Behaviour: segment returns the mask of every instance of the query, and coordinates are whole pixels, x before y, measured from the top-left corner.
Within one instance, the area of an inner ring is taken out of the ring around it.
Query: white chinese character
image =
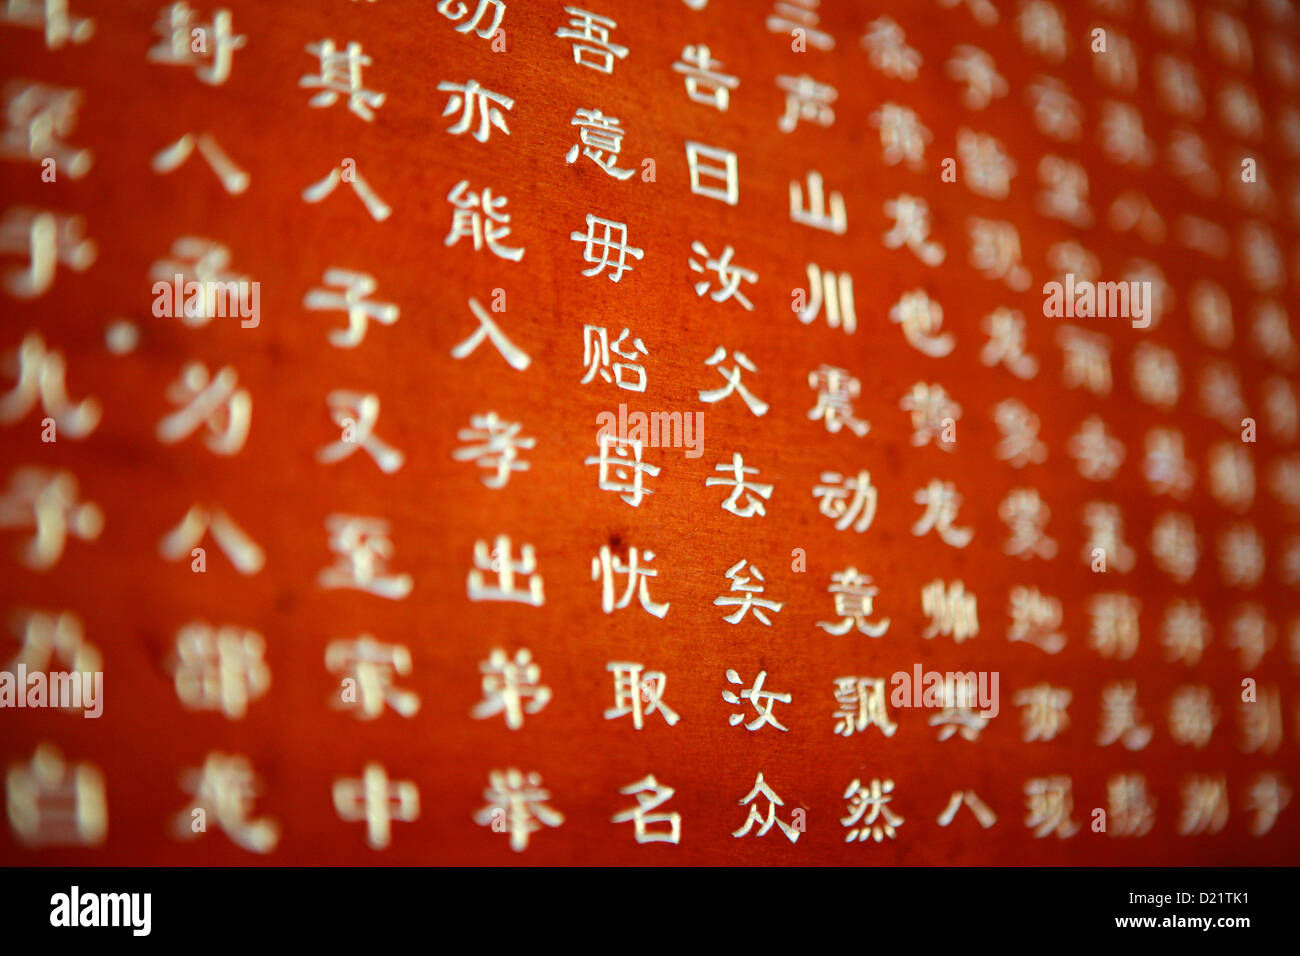
[[[480,662],[479,669],[483,675],[482,682],[483,699],[471,710],[471,717],[482,720],[502,713],[508,729],[515,730],[523,726],[525,714],[533,715],[538,713],[551,701],[552,693],[548,686],[540,684],[540,667],[534,662],[530,649],[522,648],[509,657],[503,648],[492,648],[488,660]]]
[[[792,698],[788,693],[777,693],[773,691],[764,691],[763,684],[767,679],[767,671],[759,671],[752,687],[747,687],[737,695],[731,691],[723,691],[723,700],[734,706],[744,707],[741,701],[749,701],[757,717],[745,725],[745,730],[754,731],[768,722],[781,731],[788,731],[789,727],[777,720],[772,713],[772,708],[778,704],[788,704]],[[727,668],[727,682],[733,684],[744,684],[735,670]],[[745,720],[745,714],[731,714],[726,720],[733,727]]]
[[[1296,356],[1296,343],[1290,331],[1288,314],[1281,304],[1273,300],[1264,300],[1257,304],[1253,312],[1251,336],[1255,352],[1263,357],[1271,359],[1281,367],[1288,368],[1295,364]]]
[[[868,52],[869,61],[873,67],[888,76],[910,81],[916,78],[922,58],[919,52],[907,44],[903,30],[895,21],[888,17],[880,17],[868,24],[867,31],[861,39],[861,44]]]
[[[1153,737],[1153,727],[1142,723],[1142,712],[1137,703],[1137,687],[1135,681],[1112,681],[1102,689],[1100,726],[1097,741],[1099,746],[1107,746],[1118,741],[1128,750],[1142,750]]]
[[[1174,174],[1182,178],[1193,192],[1205,198],[1216,198],[1220,191],[1220,181],[1214,167],[1208,144],[1199,134],[1188,128],[1180,128],[1172,131],[1167,149],[1168,164]]]
[[[775,0],[772,13],[766,17],[766,27],[769,32],[789,35],[799,40],[805,40],[816,49],[826,51],[834,48],[834,38],[829,34],[816,28],[821,16],[816,12],[821,0]]]
[[[1279,774],[1272,772],[1265,772],[1256,775],[1249,786],[1247,804],[1247,809],[1253,816],[1248,826],[1251,834],[1258,837],[1267,834],[1272,828],[1282,810],[1291,802],[1291,791]]]
[[[445,81],[438,83],[437,90],[451,94],[442,116],[449,116],[459,110],[461,114],[459,120],[446,130],[451,134],[459,136],[470,130],[477,116],[477,127],[471,135],[481,143],[487,143],[493,126],[506,135],[511,135],[502,110],[511,111],[515,101],[509,97],[484,88],[475,79],[470,79],[461,84]]]
[[[883,162],[887,165],[895,165],[905,161],[910,169],[917,170],[923,168],[925,147],[932,139],[931,133],[921,122],[915,111],[891,102],[886,102],[870,117],[872,124],[880,129]]]
[[[328,197],[336,189],[340,182],[347,182],[353,189],[375,221],[384,221],[391,215],[392,209],[379,196],[355,168],[355,163],[350,159],[345,159],[338,167],[332,168],[325,178],[304,188],[302,195],[304,202],[317,203]]]
[[[910,443],[915,447],[920,447],[934,442],[946,451],[951,452],[955,450],[955,424],[962,414],[961,406],[953,401],[941,385],[916,382],[900,401],[900,409],[911,413],[913,432]]]
[[[28,259],[25,267],[8,269],[3,277],[6,292],[19,299],[33,299],[46,293],[52,286],[58,264],[62,264],[78,272],[84,272],[95,261],[97,249],[94,242],[84,237],[84,221],[81,217],[64,215],[21,207],[10,207],[0,222],[0,254],[24,256]]]
[[[825,302],[827,323],[830,328],[839,328],[842,324],[846,335],[855,332],[857,319],[854,305],[852,276],[844,272],[837,274],[830,270],[822,270],[817,264],[809,263],[807,269],[809,283],[807,305],[796,313],[801,323],[810,324],[817,316]]]
[[[559,38],[572,40],[574,62],[606,74],[612,74],[615,59],[625,59],[629,52],[628,48],[609,42],[610,31],[618,26],[614,20],[574,7],[566,6],[565,11],[571,16],[568,25],[560,27],[554,35]],[[591,59],[584,59],[584,54],[590,55]]]
[[[1014,375],[1022,379],[1031,379],[1037,374],[1039,360],[1025,352],[1026,340],[1026,325],[1022,312],[1000,307],[984,317],[983,327],[990,337],[982,349],[979,357],[982,364],[992,367],[1002,364]]]
[[[462,359],[473,353],[485,339],[489,340],[511,367],[519,371],[526,369],[531,364],[531,358],[521,349],[510,341],[476,298],[472,297],[467,301],[471,311],[479,323],[474,332],[455,346],[450,352],[455,359]]]
[[[941,710],[928,719],[929,726],[940,728],[937,738],[941,741],[947,740],[957,733],[965,740],[976,741],[989,722],[989,718],[973,709],[977,701],[976,675],[971,672],[967,674],[957,673],[944,674],[940,690]]]
[[[234,290],[247,285],[257,287],[246,276],[228,271],[231,255],[229,248],[212,240],[191,236],[183,236],[172,243],[171,258],[158,260],[151,267],[150,278],[165,285],[171,283],[180,288],[192,287],[176,317],[190,327],[203,327],[214,317],[232,315],[235,311]],[[242,305],[243,292],[238,292]]]
[[[304,298],[303,309],[329,311],[338,310],[346,312],[348,323],[347,329],[333,329],[328,334],[329,343],[339,348],[351,348],[360,344],[364,339],[368,324],[371,319],[385,325],[393,325],[400,315],[399,307],[392,303],[367,301],[377,287],[377,281],[370,274],[339,268],[328,268],[322,278],[326,285],[345,290],[340,292],[320,287],[312,288]]]
[[[249,575],[257,573],[265,565],[265,553],[255,541],[220,508],[204,507],[196,504],[189,509],[178,525],[169,531],[160,539],[159,552],[166,559],[174,562],[190,557],[202,560],[201,556],[194,553],[205,534],[211,532],[213,538],[239,573]]]
[[[1047,0],[1029,0],[1022,4],[1017,21],[1020,42],[1029,50],[1053,62],[1058,62],[1066,56],[1067,43],[1064,19],[1059,9]]]
[[[91,168],[93,156],[89,150],[71,147],[61,138],[76,126],[78,109],[82,100],[82,91],[45,84],[18,81],[7,86],[5,108],[6,128],[0,132],[0,158],[34,162],[40,164],[53,160],[56,169],[74,179],[83,177]]]
[[[1184,685],[1177,690],[1170,701],[1168,713],[1170,738],[1177,744],[1193,746],[1198,749],[1204,748],[1209,742],[1220,712],[1213,702],[1211,691],[1205,686]]]
[[[808,411],[807,416],[810,420],[824,422],[827,432],[834,434],[846,426],[860,438],[870,430],[870,423],[857,418],[853,408],[853,400],[860,396],[861,382],[843,369],[823,364],[808,376],[809,387],[817,391],[817,405]]]
[[[784,805],[784,801],[767,785],[761,772],[756,775],[754,786],[738,803],[742,806],[750,805],[744,825],[732,833],[733,837],[739,838],[748,834],[756,822],[760,824],[756,836],[764,836],[775,824],[793,844],[797,841],[802,830],[801,826],[789,824],[776,817],[776,807]],[[760,795],[768,800],[768,811],[765,818],[752,802]],[[795,811],[801,818],[803,812]]]
[[[659,784],[652,774],[640,780],[621,788],[618,793],[625,795],[636,795],[637,806],[620,812],[611,817],[614,823],[634,821],[635,840],[639,844],[655,842],[679,843],[680,835],[681,817],[679,813],[651,813],[666,802],[675,794],[674,788]],[[668,824],[668,831],[649,829],[657,824]]]
[[[1200,120],[1204,114],[1204,98],[1194,66],[1185,59],[1164,54],[1158,54],[1154,61],[1155,86],[1162,106],[1171,112],[1191,120]]]
[[[512,767],[503,771],[494,769],[489,775],[489,785],[483,792],[483,798],[488,802],[474,814],[475,823],[485,826],[491,826],[494,832],[509,832],[511,850],[521,852],[527,848],[532,833],[539,831],[544,826],[554,828],[564,823],[564,815],[547,804],[551,797],[550,792],[542,787],[542,777],[536,772],[524,772]]]
[[[1148,797],[1145,779],[1140,773],[1112,775],[1107,781],[1108,820],[1109,824],[1108,833],[1113,837],[1140,837],[1149,832],[1154,823],[1154,802]]]
[[[609,281],[618,282],[625,271],[632,271],[632,266],[625,260],[629,254],[637,260],[643,258],[644,250],[627,244],[627,224],[599,217],[589,213],[586,217],[587,230],[585,234],[574,230],[569,237],[573,241],[584,242],[584,260],[593,264],[591,268],[582,270],[584,276],[596,276],[609,268]],[[599,239],[596,235],[597,224],[603,228],[603,234]],[[617,254],[617,262],[610,259],[611,250]],[[600,248],[599,259],[596,255],[596,247]]]
[[[1069,451],[1076,460],[1079,473],[1085,478],[1092,481],[1104,481],[1114,477],[1125,457],[1125,449],[1123,443],[1107,433],[1105,422],[1095,413],[1083,421],[1079,429],[1069,440]]]
[[[1273,754],[1280,748],[1283,734],[1281,704],[1277,685],[1259,687],[1258,700],[1238,702],[1241,736],[1240,748],[1243,753],[1256,753]]]
[[[196,149],[216,174],[223,188],[233,196],[246,191],[251,181],[249,174],[237,165],[220,146],[213,135],[205,132],[197,135],[190,132],[182,135],[179,139],[160,150],[151,160],[151,167],[157,174],[166,174],[174,171],[184,164]]]
[[[968,527],[959,528],[953,525],[962,500],[953,483],[931,479],[926,487],[915,492],[913,498],[916,503],[925,506],[925,511],[911,529],[913,535],[921,537],[933,529],[945,543],[958,548],[967,547],[975,531]]]
[[[995,199],[1006,199],[1010,190],[1010,181],[1016,173],[1017,165],[1011,158],[1000,141],[989,135],[962,128],[957,131],[956,145],[959,162],[967,187],[975,194]]]
[[[940,826],[947,826],[951,824],[957,813],[963,805],[969,807],[980,825],[985,829],[991,828],[995,824],[997,819],[996,815],[973,791],[965,790],[953,791],[944,810],[937,819]]]
[[[1016,586],[1009,593],[1009,615],[1012,621],[1007,633],[1008,641],[1030,643],[1049,654],[1058,654],[1066,645],[1066,636],[1059,631],[1063,618],[1061,602],[1055,598],[1045,596],[1036,588]]]
[[[965,86],[962,96],[962,102],[969,109],[978,110],[986,108],[994,98],[1005,96],[1009,89],[1004,77],[998,73],[993,58],[983,50],[967,44],[960,44],[953,48],[953,54],[946,64],[947,75]]]
[[[235,388],[240,378],[228,364],[213,376],[202,362],[189,362],[181,370],[181,376],[168,387],[168,399],[182,408],[159,420],[156,431],[158,440],[167,446],[192,436],[203,424],[208,426],[203,442],[214,455],[237,455],[247,439],[252,416],[252,398],[246,389]]]
[[[716,403],[737,391],[752,413],[760,417],[768,411],[769,405],[753,395],[741,381],[741,368],[757,374],[757,369],[745,353],[737,351],[733,353],[736,364],[730,369],[721,368],[721,363],[727,359],[728,351],[720,345],[704,363],[709,366],[720,366],[716,369],[726,382],[726,386],[710,390],[699,389],[699,400],[708,403]]]
[[[688,96],[692,101],[712,106],[724,113],[729,109],[730,94],[739,84],[739,78],[717,71],[723,64],[711,58],[710,48],[703,44],[692,44],[684,47],[679,61],[673,64],[673,70],[684,75],[684,82]]]
[[[1300,432],[1300,403],[1295,390],[1288,381],[1280,377],[1273,377],[1266,380],[1261,387],[1263,403],[1266,411],[1266,423],[1271,434],[1281,442],[1292,443]]]
[[[1133,389],[1139,398],[1165,411],[1174,407],[1181,391],[1180,371],[1176,355],[1169,349],[1147,342],[1141,342],[1134,351],[1132,370]]]
[[[456,31],[466,35],[474,30],[480,38],[491,39],[495,36],[506,12],[504,0],[478,0],[474,14],[456,27]],[[440,0],[437,10],[450,21],[457,22],[465,18],[468,13],[468,7],[460,0]],[[488,10],[492,10],[490,22],[484,27],[481,22]]]
[[[1022,739],[1026,742],[1051,740],[1069,728],[1069,719],[1066,711],[1072,697],[1071,691],[1066,688],[1058,688],[1044,682],[1018,691],[1012,701],[1022,708]]]
[[[383,473],[390,474],[400,469],[406,459],[401,451],[389,445],[372,433],[379,414],[379,398],[373,394],[334,389],[327,397],[332,420],[343,430],[341,438],[317,450],[316,460],[324,464],[331,464],[349,457],[359,449],[366,449]]]
[[[1144,129],[1141,114],[1134,105],[1106,99],[1102,105],[1102,114],[1098,128],[1103,151],[1108,159],[1115,164],[1142,167],[1150,166],[1155,160],[1155,149]],[[1113,56],[1119,57],[1122,48],[1118,46],[1105,56],[1095,58],[1094,63],[1101,64]],[[1118,40],[1118,34],[1111,39]]]
[[[544,581],[536,571],[535,549],[532,544],[522,544],[518,561],[512,559],[512,544],[508,535],[500,534],[496,538],[490,551],[486,541],[481,539],[474,541],[474,566],[467,576],[467,590],[470,601],[501,601],[522,603],[537,607],[544,605]],[[485,571],[497,575],[497,585],[489,587],[485,582]],[[527,578],[527,590],[522,590],[515,587],[517,575]]]
[[[1126,660],[1132,657],[1138,646],[1140,601],[1126,594],[1109,592],[1092,595],[1089,601],[1090,624],[1089,645],[1104,657]]]
[[[852,676],[835,677],[835,698],[840,707],[833,716],[836,721],[834,732],[847,737],[856,732],[863,733],[873,725],[877,726],[886,737],[892,737],[898,727],[889,717],[886,706],[886,682],[884,678],[872,678]]]
[[[1193,600],[1179,599],[1170,603],[1166,608],[1162,623],[1162,643],[1166,650],[1166,659],[1172,662],[1181,661],[1189,666],[1195,666],[1200,660],[1211,635],[1211,628],[1200,603]]]
[[[930,624],[921,636],[926,639],[931,639],[937,635],[951,635],[956,643],[960,643],[978,634],[979,628],[976,596],[966,591],[964,582],[956,580],[946,585],[942,579],[936,579],[921,587],[922,613],[930,619]]]
[[[644,717],[659,712],[668,726],[674,726],[680,718],[678,714],[662,700],[666,684],[666,674],[661,671],[646,671],[643,664],[631,662],[609,662],[606,669],[613,674],[615,702],[613,707],[605,710],[604,716],[606,720],[631,715],[635,730],[642,730]]]
[[[1239,651],[1242,670],[1251,671],[1258,666],[1263,656],[1274,644],[1276,637],[1276,629],[1268,619],[1265,609],[1257,603],[1249,602],[1234,607],[1228,628],[1229,632],[1228,645]]]
[[[938,243],[929,239],[930,223],[928,203],[924,200],[908,194],[902,194],[884,203],[885,214],[894,220],[894,225],[883,236],[885,248],[896,249],[906,246],[926,265],[937,266],[943,262],[946,255],[944,248]]]
[[[345,675],[341,678],[342,690],[333,706],[337,709],[350,710],[359,719],[372,720],[381,716],[387,706],[403,717],[409,718],[418,712],[421,703],[418,694],[396,687],[395,677],[409,675],[412,669],[412,656],[405,645],[380,643],[367,633],[352,639],[334,640],[327,645],[325,652],[325,665],[330,672]]]
[[[7,811],[17,841],[28,847],[53,846],[95,846],[103,843],[107,833],[107,812],[104,777],[96,766],[86,763],[68,764],[56,746],[44,741],[37,746],[27,763],[11,765],[6,775]]]
[[[103,671],[103,658],[98,648],[86,641],[80,619],[73,613],[66,611],[58,613],[21,610],[14,613],[10,619],[14,632],[22,646],[6,668],[13,675],[20,664],[25,666],[29,675],[35,672],[78,672],[85,675]],[[87,701],[84,694],[72,700],[63,710],[93,717],[95,706],[102,714],[102,701],[94,702]],[[17,694],[26,695],[29,690],[20,681],[16,683]],[[64,666],[55,667],[56,661]]]
[[[1057,331],[1057,342],[1063,350],[1065,360],[1062,376],[1066,388],[1083,387],[1095,395],[1103,397],[1109,395],[1112,384],[1110,361],[1110,341],[1105,335],[1086,331],[1075,326],[1061,325]]]
[[[0,498],[0,529],[32,529],[34,533],[19,555],[24,566],[33,571],[42,572],[50,570],[60,559],[69,535],[85,541],[96,541],[104,528],[104,515],[102,509],[92,501],[78,502],[78,485],[75,477],[70,471],[57,471],[34,466],[22,466],[12,472],[8,489]]]
[[[758,273],[752,270],[732,265],[731,260],[735,250],[728,244],[719,258],[710,258],[707,248],[698,240],[692,243],[692,251],[705,260],[703,265],[693,258],[688,261],[692,271],[699,273],[710,271],[716,272],[720,283],[718,289],[709,293],[712,300],[721,303],[733,297],[745,310],[753,311],[753,306],[749,299],[739,290],[740,283],[744,281],[753,284],[758,278]],[[696,282],[694,286],[697,296],[703,296],[710,288],[712,284],[707,278]]]
[[[495,489],[504,488],[512,472],[529,470],[530,463],[518,460],[519,449],[533,449],[536,439],[520,435],[521,423],[503,421],[494,410],[484,414],[471,416],[469,428],[459,430],[457,436],[460,441],[473,443],[454,450],[451,457],[458,461],[473,461],[489,472],[480,478],[485,486]]]
[[[963,4],[968,7],[974,20],[982,26],[990,26],[999,22],[999,14],[991,0],[939,0],[940,6],[951,9]]]
[[[19,346],[5,355],[3,371],[15,375],[16,381],[12,390],[0,395],[0,423],[11,424],[25,418],[39,402],[46,416],[53,420],[59,432],[72,439],[84,438],[94,431],[101,417],[102,407],[97,399],[88,397],[74,403],[67,393],[65,382],[66,362],[61,352],[47,348],[40,334],[32,331],[25,336]]]
[[[274,849],[280,837],[280,826],[267,817],[250,819],[260,783],[246,757],[215,752],[208,753],[201,769],[188,769],[181,774],[181,786],[195,798],[191,804],[175,814],[173,821],[173,832],[180,839],[189,840],[206,831],[209,816],[236,845],[251,852],[267,853]]]
[[[1109,502],[1091,501],[1084,505],[1083,520],[1088,530],[1088,536],[1081,556],[1085,564],[1092,564],[1096,559],[1098,550],[1103,552],[1105,569],[1112,568],[1126,574],[1134,565],[1136,552],[1123,541],[1123,514],[1118,506]]]
[[[1049,138],[1059,141],[1075,141],[1080,137],[1083,117],[1082,105],[1068,92],[1067,87],[1058,79],[1040,75],[1026,88],[1026,95],[1033,111],[1035,123],[1039,131]]]
[[[584,459],[584,465],[599,465],[598,486],[600,490],[619,492],[620,498],[626,503],[634,507],[639,507],[645,495],[654,493],[652,489],[644,487],[643,473],[653,477],[659,474],[660,467],[641,461],[643,444],[640,440],[621,437],[611,432],[602,430],[597,437],[599,454]]]
[[[373,849],[383,849],[391,843],[391,821],[412,822],[419,816],[419,792],[415,783],[408,780],[391,781],[384,767],[378,763],[367,763],[361,778],[341,778],[334,781],[331,792],[333,805],[340,818],[347,822],[365,821],[367,828],[367,843]]]
[[[1012,467],[1022,468],[1031,463],[1040,463],[1047,458],[1047,447],[1038,437],[1040,422],[1038,416],[1034,414],[1019,400],[1007,399],[997,404],[993,410],[993,418],[1001,434],[995,453],[1000,460],[1007,461]]]
[[[804,207],[804,190],[802,185],[796,181],[789,182],[790,221],[842,235],[847,231],[847,219],[843,195],[838,191],[832,190],[829,195],[829,213],[821,173],[816,171],[809,171],[806,176],[808,205]]]
[[[387,562],[392,556],[394,549],[389,533],[389,523],[381,519],[331,513],[325,520],[331,548],[337,555],[336,564],[320,571],[317,578],[319,586],[326,589],[351,588],[394,600],[405,598],[412,590],[413,580],[409,574],[394,575],[387,573]]]
[[[882,637],[888,630],[891,619],[885,618],[875,622],[866,619],[874,614],[873,602],[880,589],[873,584],[871,576],[860,574],[855,567],[851,566],[841,571],[833,572],[831,576],[832,583],[828,586],[828,593],[833,594],[835,613],[842,618],[837,622],[818,621],[817,625],[829,633],[837,635],[845,634],[855,627],[859,632],[874,638]]]
[[[443,243],[448,247],[456,245],[462,237],[471,238],[475,252],[481,250],[485,243],[491,252],[501,258],[515,262],[520,261],[526,251],[521,247],[509,247],[498,243],[510,235],[510,214],[503,210],[508,200],[505,196],[494,196],[490,188],[484,188],[481,192],[468,190],[468,180],[461,179],[447,195],[447,200],[455,206],[451,228]]]
[[[583,363],[588,369],[580,384],[588,384],[598,373],[604,381],[615,384],[620,388],[636,392],[645,392],[646,374],[643,366],[638,361],[611,362],[610,353],[629,360],[638,358],[642,355],[648,355],[648,351],[640,338],[633,339],[630,347],[622,344],[631,333],[625,327],[611,346],[608,341],[608,331],[604,326],[584,325]],[[637,375],[636,381],[624,381],[623,371],[631,371]],[[610,369],[614,372],[611,378]]]
[[[651,615],[661,619],[665,616],[670,606],[670,602],[656,603],[650,596],[648,578],[658,576],[657,570],[652,570],[647,566],[655,557],[654,552],[648,550],[640,551],[634,547],[629,548],[627,563],[613,555],[608,545],[602,545],[599,556],[591,560],[592,580],[600,580],[602,584],[602,610],[607,614],[630,605],[633,595],[636,594],[643,609]],[[627,585],[622,597],[615,601],[614,577],[620,574],[627,575]]]
[[[843,530],[851,526],[855,532],[862,533],[870,526],[874,518],[878,502],[878,491],[872,483],[868,471],[861,471],[855,476],[844,478],[839,472],[823,472],[819,478],[824,484],[814,486],[813,496],[820,499],[819,512],[835,520],[836,530]]]
[[[714,470],[725,473],[730,472],[732,477],[706,477],[705,486],[720,485],[734,489],[721,505],[722,509],[740,517],[750,517],[756,514],[765,516],[763,501],[770,498],[774,486],[745,481],[745,476],[758,474],[759,469],[745,466],[741,454],[736,451],[730,464],[722,463],[716,464]],[[743,494],[745,498],[743,505],[740,501]]]
[[[993,280],[1002,280],[1010,288],[1016,291],[1023,291],[1029,287],[1031,277],[1029,271],[1022,265],[1019,233],[1012,222],[971,217],[966,221],[971,243],[969,262],[986,277]]]
[[[752,609],[755,617],[764,625],[771,626],[771,620],[764,614],[764,609],[780,612],[784,604],[752,596],[764,592],[763,584],[752,585],[743,570],[748,563],[747,559],[743,559],[727,570],[725,576],[732,581],[731,591],[741,593],[743,597],[721,595],[713,601],[714,606],[736,606],[737,610],[722,618],[732,625],[737,624]],[[760,583],[765,580],[758,568],[750,563],[749,570]]]
[[[211,85],[222,85],[228,78],[232,69],[234,51],[245,47],[246,36],[233,33],[231,12],[225,9],[218,9],[210,22],[199,22],[197,13],[185,2],[175,2],[163,10],[154,28],[160,38],[157,44],[149,50],[147,56],[150,61],[179,66],[193,66],[198,80]]]
[[[911,346],[930,357],[942,357],[950,354],[956,343],[951,332],[940,332],[943,321],[943,309],[939,303],[931,299],[924,290],[915,290],[904,294],[890,310],[890,321],[901,326],[906,339]]]
[[[1049,154],[1041,159],[1037,169],[1039,181],[1045,187],[1039,194],[1037,202],[1038,211],[1045,216],[1059,219],[1081,229],[1089,226],[1093,220],[1092,213],[1087,203],[1088,183],[1087,173],[1080,164]]]
[[[800,120],[811,122],[823,127],[830,127],[834,121],[834,112],[831,105],[837,98],[837,91],[829,85],[817,82],[810,75],[804,74],[797,77],[780,75],[776,79],[776,87],[786,92],[786,110],[777,125],[782,132],[788,134],[793,132]]]
[[[0,23],[43,31],[46,49],[61,49],[66,43],[83,44],[94,34],[95,21],[70,14],[68,0],[7,0],[6,8],[0,10]]]
[[[1028,811],[1024,825],[1033,829],[1035,838],[1043,838],[1054,833],[1061,839],[1071,837],[1078,829],[1078,825],[1069,818],[1073,809],[1072,798],[1072,781],[1068,776],[1057,775],[1052,777],[1032,778],[1026,782],[1024,789]]]
[[[1199,392],[1199,397],[1202,410],[1207,416],[1219,422],[1229,430],[1239,430],[1241,420],[1248,412],[1241,391],[1240,379],[1234,367],[1224,362],[1215,362],[1206,365],[1202,371]]]
[[[1265,562],[1264,544],[1261,535],[1252,525],[1236,524],[1226,529],[1220,534],[1217,545],[1221,581],[1230,586],[1248,589],[1256,585],[1263,574]]]
[[[846,788],[843,797],[848,803],[848,815],[839,821],[848,829],[845,838],[846,843],[856,841],[863,842],[870,838],[879,844],[886,836],[894,840],[897,836],[897,828],[904,823],[904,818],[894,813],[888,805],[893,799],[894,782],[889,779],[884,780],[872,779],[870,786],[863,786],[856,777]]]
[[[215,627],[199,620],[182,626],[175,636],[175,658],[171,664],[176,692],[184,706],[191,710],[218,710],[231,720],[245,717],[249,703],[263,696],[271,685],[271,675],[264,658],[266,644],[261,635],[252,630],[229,625]]]
[[[362,81],[363,68],[373,63],[372,58],[363,54],[361,43],[349,42],[345,50],[340,51],[331,38],[306,45],[307,52],[320,59],[320,71],[318,75],[305,75],[299,78],[299,87],[320,90],[309,102],[310,107],[330,107],[338,101],[341,94],[347,96],[348,108],[363,120],[372,121],[374,117],[373,110],[381,107],[386,98],[385,94],[366,89]]]
[[[578,126],[580,142],[572,146],[566,155],[566,164],[572,164],[582,155],[588,157],[600,168],[613,178],[624,181],[634,175],[634,170],[617,168],[617,164],[625,131],[620,127],[618,118],[604,115],[599,109],[579,109],[571,121],[571,125]]]
[[[1202,773],[1187,776],[1182,786],[1182,805],[1178,826],[1178,835],[1195,835],[1207,832],[1218,833],[1227,825],[1229,809],[1226,780],[1222,775],[1213,777]]]
[[[687,140],[685,144],[691,190],[693,194],[716,199],[734,207],[738,201],[738,173],[737,154],[732,151]]]

